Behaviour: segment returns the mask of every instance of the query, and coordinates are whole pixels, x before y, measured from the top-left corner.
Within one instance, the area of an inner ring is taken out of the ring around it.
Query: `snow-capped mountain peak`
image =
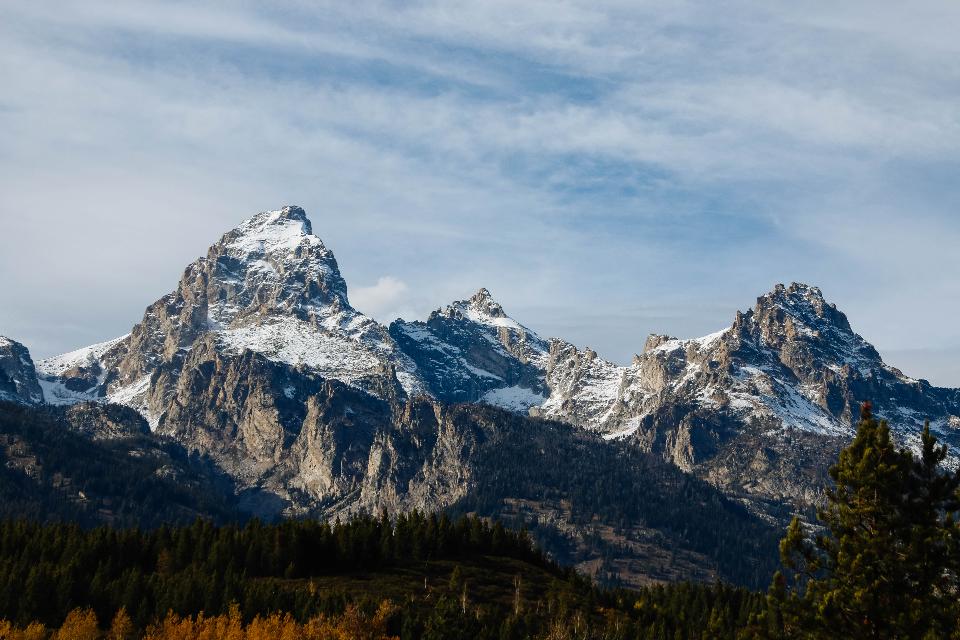
[[[759,347],[775,351],[781,362],[802,377],[810,377],[829,370],[838,371],[844,367],[850,367],[865,375],[871,370],[885,368],[880,355],[874,347],[853,330],[845,314],[832,303],[826,302],[819,288],[796,282],[788,286],[778,285],[770,292],[758,298],[755,307],[739,317],[733,329],[746,339],[752,338]]]
[[[492,318],[504,318],[508,317],[503,308],[492,296],[488,289],[481,287],[468,301],[468,308],[484,316]]]
[[[200,273],[208,276],[206,287],[216,289],[216,296],[206,295],[210,302],[208,318],[213,328],[226,327],[248,315],[260,316],[273,313],[292,314],[308,321],[311,316],[326,315],[325,308],[332,306],[331,313],[349,307],[346,283],[341,275],[334,255],[312,231],[312,226],[303,209],[292,205],[279,210],[263,212],[243,222],[210,248],[207,256],[190,266],[181,285],[203,279]]]
[[[845,314],[838,310],[835,304],[826,302],[819,288],[796,282],[786,286],[779,284],[770,292],[758,298],[753,311],[753,318],[761,325],[765,335],[782,327],[793,334],[773,337],[773,343],[785,337],[792,338],[796,336],[812,338],[828,337],[820,334],[825,330],[835,333],[853,334],[850,324]]]
[[[223,244],[236,253],[247,254],[289,253],[304,244],[323,246],[321,240],[312,233],[312,226],[303,209],[296,206],[286,206],[279,210],[263,212],[252,217],[224,236]]]
[[[456,301],[431,313],[426,321],[407,322],[399,319],[390,325],[390,333],[403,351],[415,361],[432,395],[448,402],[483,401],[523,412],[545,400],[547,392],[543,371],[549,356],[550,344],[509,316],[486,288],[481,288],[470,298]]]
[[[501,304],[494,299],[488,289],[480,288],[470,299],[456,301],[434,312],[431,317],[440,316],[458,321],[465,321],[483,327],[489,328],[498,334],[505,347],[509,348],[510,334],[518,340],[524,342],[540,352],[546,352],[548,347],[546,342],[531,330],[525,327],[508,315],[504,310]],[[508,331],[500,332],[501,328]]]
[[[54,358],[42,365],[46,385],[64,391],[59,397],[65,402],[108,398],[137,408],[156,426],[184,368],[198,366],[192,359],[203,357],[234,357],[250,351],[272,360],[357,386],[376,394],[390,394],[393,386],[414,394],[421,389],[411,361],[397,350],[385,327],[349,306],[347,287],[333,254],[314,233],[309,219],[301,207],[289,206],[255,215],[222,236],[207,252],[186,268],[176,290],[149,306],[129,336],[76,353],[83,356],[83,367],[61,366],[78,358]]]

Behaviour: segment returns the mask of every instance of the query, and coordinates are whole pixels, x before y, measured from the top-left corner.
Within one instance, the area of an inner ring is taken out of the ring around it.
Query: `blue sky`
[[[183,268],[226,230],[257,211],[294,203],[306,207],[318,235],[336,252],[356,306],[381,320],[423,317],[432,309],[486,285],[514,317],[546,336],[559,335],[621,362],[640,349],[648,332],[695,336],[723,327],[777,282],[803,281],[819,285],[893,365],[942,385],[960,386],[960,38],[960,4],[952,2],[763,2],[462,2],[242,3],[110,2],[42,3],[13,1],[0,4],[0,300],[0,332],[23,341],[40,357],[125,333],[149,303],[173,288]]]

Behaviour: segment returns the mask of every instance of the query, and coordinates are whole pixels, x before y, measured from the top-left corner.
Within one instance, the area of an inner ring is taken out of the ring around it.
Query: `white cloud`
[[[386,322],[396,318],[397,314],[390,318],[388,314],[405,305],[406,301],[406,295],[409,289],[406,283],[392,276],[381,276],[374,285],[363,287],[354,287],[350,292],[351,305],[368,315]]]
[[[812,10],[755,2],[477,2],[235,3],[81,2],[52,5],[17,0],[0,4],[0,226],[0,298],[19,302],[0,308],[0,329],[35,345],[45,355],[126,331],[146,304],[174,287],[179,271],[221,233],[252,212],[294,202],[308,208],[316,231],[336,253],[348,283],[378,283],[352,290],[359,307],[378,318],[420,316],[485,284],[526,325],[559,328],[566,308],[586,309],[618,323],[578,324],[582,339],[623,360],[641,347],[646,330],[675,332],[719,327],[777,280],[814,280],[841,303],[855,325],[880,344],[906,349],[911,336],[924,336],[924,347],[955,343],[960,300],[955,292],[958,186],[946,176],[960,164],[960,76],[951,26],[960,18],[960,4],[822,3]],[[621,312],[638,305],[670,306],[680,329]],[[864,237],[884,257],[879,267],[858,244]],[[896,322],[884,322],[881,307],[895,310]]]

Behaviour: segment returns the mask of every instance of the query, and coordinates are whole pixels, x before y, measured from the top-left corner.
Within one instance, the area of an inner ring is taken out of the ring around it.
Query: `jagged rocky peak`
[[[937,390],[926,383],[909,378],[883,362],[877,350],[853,330],[845,314],[826,300],[819,288],[800,283],[776,286],[746,312],[738,312],[731,328],[699,339],[678,340],[656,334],[649,338],[642,356],[634,360],[614,408],[605,419],[610,431],[619,423],[629,425],[634,417],[656,416],[659,411],[681,407],[718,424],[738,425],[732,433],[748,433],[754,420],[759,420],[769,433],[778,433],[777,425],[830,438],[848,438],[862,402],[870,399],[879,413],[897,425],[904,442],[912,442],[925,417],[949,439],[950,416],[957,415],[958,395],[954,390]],[[635,432],[644,436],[654,432],[645,427]],[[676,415],[668,414],[666,420],[676,422]],[[710,437],[726,438],[718,431]]]
[[[223,236],[218,244],[227,247],[231,253],[253,257],[267,255],[276,256],[286,259],[293,253],[305,248],[314,247],[323,252],[327,251],[320,238],[314,235],[311,222],[302,208],[295,206],[287,206],[278,210],[266,211],[259,213],[244,221]]]
[[[448,305],[431,313],[425,325],[444,332],[443,326],[448,326],[458,333],[478,338],[485,335],[482,340],[488,342],[492,338],[511,354],[525,362],[531,358],[545,358],[549,350],[548,343],[531,330],[518,322],[506,313],[502,305],[495,300],[488,289],[482,287],[468,299],[455,301]],[[411,323],[407,326],[423,326],[425,323]]]
[[[434,312],[431,317],[437,315],[452,319],[465,320],[480,324],[490,325],[528,332],[509,316],[504,310],[501,304],[494,299],[488,289],[482,287],[468,299],[455,301],[445,307]]]
[[[419,391],[413,363],[399,352],[384,327],[349,306],[347,287],[333,254],[313,232],[312,225],[302,207],[290,206],[254,215],[223,235],[207,252],[186,268],[175,290],[151,304],[128,336],[57,358],[43,365],[49,386],[67,403],[103,398],[131,406],[146,415],[152,426],[158,426],[176,392],[176,385],[195,348],[236,358],[249,350],[270,360],[305,369],[324,378],[337,379],[378,395]]]
[[[845,314],[838,310],[835,304],[826,302],[820,288],[795,282],[787,286],[778,283],[772,291],[758,298],[754,311],[754,316],[759,322],[767,327],[787,324],[796,334],[807,330],[806,335],[816,336],[818,329],[827,324],[841,331],[852,332],[851,326]]]
[[[320,308],[332,305],[338,307],[348,307],[347,286],[340,272],[334,255],[312,231],[312,226],[303,209],[288,205],[280,210],[263,212],[245,221],[228,233],[210,249],[206,258],[187,270],[185,280],[208,277],[208,297],[212,303],[209,322],[226,325],[249,314],[260,315],[273,312],[291,313],[306,318],[316,314]]]
[[[312,225],[304,210],[300,206],[291,205],[275,210],[261,212],[244,221],[234,229],[224,235],[224,240],[245,237],[251,242],[259,242],[264,244],[258,247],[250,247],[250,251],[267,252],[278,250],[288,251],[300,244],[301,240],[309,236],[319,241],[312,233]]]
[[[220,332],[226,343],[237,343],[238,348],[283,347],[325,324],[331,329],[356,319],[347,299],[347,289],[333,254],[312,231],[312,227],[303,209],[292,205],[277,210],[262,212],[243,222],[210,247],[206,255],[188,266],[175,290],[148,307],[141,322],[135,326],[125,344],[106,359],[117,368],[117,385],[137,384],[161,364],[176,361],[207,332]]]
[[[437,398],[447,402],[470,402],[481,401],[526,413],[530,408],[543,402],[548,394],[544,372],[549,354],[549,345],[535,333],[510,317],[486,288],[480,288],[471,298],[456,301],[431,313],[427,320],[410,322],[398,320],[391,324],[390,333],[405,354],[416,363],[418,372],[425,379],[428,391]]]
[[[665,334],[650,334],[647,338],[644,345],[643,353],[648,353],[672,341],[678,340],[676,338]],[[635,363],[639,360],[639,356],[635,356],[634,359]]]
[[[507,315],[500,304],[493,299],[488,289],[481,287],[469,300],[470,307],[481,313],[497,318],[505,318]]]
[[[38,404],[44,401],[43,393],[39,384],[36,370],[28,349],[22,344],[14,340],[0,336],[0,399],[25,404]]]
[[[740,334],[749,333],[764,346],[779,351],[781,361],[805,378],[825,369],[832,371],[846,366],[862,372],[884,366],[877,350],[853,330],[845,314],[834,304],[826,301],[819,287],[794,282],[787,286],[779,284],[770,292],[758,298],[754,309],[738,316],[733,328]]]

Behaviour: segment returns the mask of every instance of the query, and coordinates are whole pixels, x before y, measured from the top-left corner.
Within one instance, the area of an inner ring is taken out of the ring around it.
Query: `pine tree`
[[[794,580],[789,588],[779,575],[771,587],[767,624],[771,637],[854,638],[905,638],[948,637],[958,628],[958,577],[960,573],[960,533],[956,521],[960,475],[942,470],[947,448],[938,445],[927,424],[922,435],[922,455],[918,461],[909,450],[894,447],[887,422],[874,419],[869,403],[864,404],[855,440],[841,452],[838,463],[829,470],[835,486],[826,492],[827,504],[817,514],[822,530],[811,538],[816,529],[805,526],[795,517],[781,543],[781,559]]]

